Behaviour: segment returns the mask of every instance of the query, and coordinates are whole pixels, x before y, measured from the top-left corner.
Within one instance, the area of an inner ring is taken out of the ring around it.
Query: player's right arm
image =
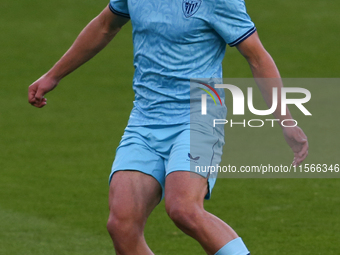
[[[99,52],[110,42],[119,31],[123,25],[127,23],[129,19],[115,14],[107,7],[84,28],[70,48],[52,68],[46,73],[31,85],[29,86],[28,93],[28,99],[29,103],[36,107],[40,108],[46,105],[46,100],[44,97],[45,94],[52,90],[57,86],[61,79],[73,71],[96,55]]]

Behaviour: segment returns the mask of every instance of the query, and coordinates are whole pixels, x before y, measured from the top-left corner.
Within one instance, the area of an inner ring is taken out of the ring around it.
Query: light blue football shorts
[[[140,126],[127,126],[117,149],[115,159],[112,166],[112,170],[109,179],[110,183],[113,174],[118,171],[127,170],[133,170],[142,172],[155,178],[159,183],[162,189],[162,198],[164,197],[165,177],[169,174],[175,171],[191,171],[193,178],[197,178],[198,174],[206,178],[208,182],[208,190],[205,199],[209,199],[214,185],[216,181],[216,174],[212,175],[207,171],[201,170],[200,166],[216,166],[221,162],[222,150],[224,143],[224,134],[219,133],[212,128],[202,126],[198,124],[178,124],[166,126],[162,125]]]

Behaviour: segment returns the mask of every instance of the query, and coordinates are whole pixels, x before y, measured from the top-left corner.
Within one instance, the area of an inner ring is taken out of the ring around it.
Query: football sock
[[[250,255],[250,254],[247,248],[240,237],[237,238],[231,241],[221,248],[215,255]]]

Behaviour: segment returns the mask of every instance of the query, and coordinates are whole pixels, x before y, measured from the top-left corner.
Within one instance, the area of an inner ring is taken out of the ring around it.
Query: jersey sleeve
[[[210,23],[213,28],[225,41],[230,47],[235,46],[247,38],[255,32],[256,28],[254,24],[247,13],[245,4],[244,0],[217,0],[210,21]]]
[[[130,18],[128,7],[128,5],[127,0],[110,0],[109,7],[111,11],[115,14],[126,18]]]

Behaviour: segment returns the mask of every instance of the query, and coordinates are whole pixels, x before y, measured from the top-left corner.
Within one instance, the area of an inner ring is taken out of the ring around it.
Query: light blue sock
[[[221,248],[215,255],[250,255],[250,254],[247,248],[240,237],[237,238],[231,241]]]

